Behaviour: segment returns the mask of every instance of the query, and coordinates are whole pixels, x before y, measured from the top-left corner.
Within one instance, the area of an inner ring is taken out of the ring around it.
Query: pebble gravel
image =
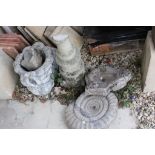
[[[141,83],[141,69],[142,53],[142,49],[128,51],[116,52],[115,54],[111,54],[100,56],[92,56],[90,53],[87,45],[84,45],[82,50],[81,53],[86,67],[86,71],[94,68],[100,65],[106,66],[106,65],[117,68],[122,67],[128,69],[132,72],[133,77],[131,81],[129,82],[128,83],[126,87],[116,92],[115,93],[119,100],[119,105],[121,106],[125,106],[130,108],[137,119],[137,124],[138,128],[142,129],[155,128],[155,92],[149,93],[144,93],[142,92]]]

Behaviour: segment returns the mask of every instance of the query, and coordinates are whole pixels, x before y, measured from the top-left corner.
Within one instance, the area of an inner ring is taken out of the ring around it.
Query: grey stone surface
[[[23,60],[21,62],[22,67],[23,67],[29,71],[32,71],[37,69],[42,65],[43,61],[43,55],[42,51],[35,49],[31,47],[25,52],[24,52],[23,56]]]
[[[138,126],[138,121],[135,116],[133,112],[133,111],[130,110],[130,108],[119,108],[118,110],[116,119],[113,121],[111,123],[109,127],[111,129],[136,129]]]
[[[94,69],[89,73],[85,76],[86,82],[86,86],[85,90],[87,94],[92,95],[101,95],[106,96],[112,91],[116,91],[124,87],[131,78],[132,77],[131,73],[127,70],[123,69],[116,69],[108,66],[104,67],[105,66],[99,66],[99,67]]]
[[[71,42],[68,35],[66,34],[60,35],[60,34],[58,35],[54,35],[53,38],[54,41],[57,46],[56,59],[56,61],[59,66],[60,73],[64,79],[65,81],[64,87],[65,86],[67,87],[79,85],[81,80],[83,79],[85,71],[84,63],[81,58],[80,50],[75,47]]]
[[[26,129],[31,129],[54,128],[58,129],[63,128],[63,129],[67,128],[67,127],[64,120],[66,106],[62,105],[57,101],[51,102],[53,101],[48,101],[43,104],[37,100],[36,100],[33,102],[27,102],[24,104],[17,101],[9,100],[11,101],[5,101],[0,100],[0,128],[13,128]]]
[[[1,50],[0,51],[0,100],[5,99],[12,99],[12,95],[16,85],[17,79],[18,81],[18,77],[17,75],[14,71],[13,66],[13,59],[9,57],[6,53]]]
[[[62,105],[57,101],[48,101],[44,104],[36,100],[33,102],[26,102],[26,104],[21,103],[17,101],[9,100],[11,101],[4,100],[0,100],[0,128],[11,129],[19,128],[34,129],[44,128],[44,129],[48,128],[53,129],[67,129],[68,127],[66,126],[65,117],[65,111],[67,107],[68,106]],[[128,108],[119,109],[118,110],[118,111],[116,119],[110,124],[109,128],[112,129],[125,129],[136,128],[136,121],[135,117],[131,114],[131,110]]]
[[[45,56],[44,61],[41,67],[40,66],[37,70],[31,71],[27,71],[21,66],[21,62],[23,58],[24,53],[27,52],[27,49],[31,48],[29,47],[24,48],[23,52],[17,56],[15,61],[14,64],[14,71],[20,75],[20,80],[23,85],[27,87],[29,91],[36,95],[46,95],[50,92],[54,85],[54,79],[53,79],[55,71],[56,71],[56,65],[54,57],[55,55],[54,56],[55,49],[47,46],[44,46],[44,44],[40,42],[36,42],[36,43],[32,45],[32,48],[40,50],[42,50]]]
[[[146,92],[150,92],[155,91],[155,68],[154,70],[155,62],[155,47],[153,43],[152,36],[152,34],[150,30],[147,35],[146,42],[145,40],[145,45],[143,53],[142,66],[142,83],[143,91]]]
[[[115,119],[117,115],[118,105],[117,106],[118,101],[116,97],[113,93],[109,93],[106,97],[99,95],[101,96],[86,95],[88,94],[84,93],[79,96],[75,103],[70,104],[66,110],[66,122],[69,128],[82,129],[91,129],[104,128],[108,128],[113,120]]]

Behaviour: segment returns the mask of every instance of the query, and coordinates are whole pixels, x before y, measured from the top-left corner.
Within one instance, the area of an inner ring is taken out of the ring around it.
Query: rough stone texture
[[[30,48],[26,51],[28,52],[24,52],[23,59],[21,62],[22,67],[23,67],[29,71],[32,71],[37,69],[42,65],[43,61],[43,55],[42,51],[32,48]]]
[[[15,61],[14,64],[14,71],[20,75],[20,80],[23,85],[27,87],[29,91],[36,95],[46,95],[50,92],[54,85],[54,80],[52,79],[54,76],[55,68],[56,68],[54,60],[54,55],[55,49],[47,46],[44,46],[43,43],[39,42],[36,43],[32,45],[32,47],[30,47],[30,46],[25,48],[22,53],[17,56]],[[26,50],[30,50],[28,49],[31,48],[37,49],[43,51],[43,52],[45,55],[45,59],[43,64],[41,67],[34,71],[26,71],[21,65],[21,61],[23,58],[24,53],[28,51]]]
[[[18,78],[13,69],[13,60],[4,52],[0,50],[0,100],[5,99],[12,99],[12,95],[15,88],[16,84]]]
[[[64,79],[65,81],[65,86],[68,87],[72,86],[79,85],[81,80],[82,80],[85,72],[84,64],[81,58],[81,55],[79,49],[75,48],[75,47],[71,42],[68,36],[69,35],[54,35],[53,38],[54,41],[57,46],[56,59],[56,61],[59,66],[60,73]]]
[[[76,102],[69,105],[66,111],[66,122],[69,128],[82,129],[89,129],[104,128],[108,128],[110,124],[116,117],[118,108],[117,105],[118,101],[116,97],[113,93],[111,93],[105,97],[103,96],[94,96],[88,95],[85,93],[84,93],[79,96],[79,97],[76,101]]]
[[[127,83],[131,78],[132,77],[130,72],[127,70],[121,68],[119,69],[115,69],[111,67],[107,66],[106,67],[102,66],[98,66],[100,67],[94,69],[85,77],[86,81],[86,86],[85,90],[87,94],[92,95],[101,95],[106,96],[112,91],[116,91],[126,86]]]
[[[64,35],[64,34],[68,35],[70,40],[73,45],[74,46],[78,49],[80,50],[83,45],[83,38],[75,31],[70,27],[68,26],[59,26],[55,28],[53,32],[49,33],[48,31],[48,36],[49,40],[57,46],[57,44],[55,44],[55,40],[53,40],[53,36],[58,35],[62,35],[60,34]],[[47,36],[47,33],[46,34]]]
[[[152,36],[152,34],[150,30],[147,35],[147,36],[144,49],[143,53],[142,66],[142,81],[143,91],[146,92],[150,92],[155,91],[155,79],[154,81],[155,73],[154,67],[155,65],[155,47],[153,43]]]

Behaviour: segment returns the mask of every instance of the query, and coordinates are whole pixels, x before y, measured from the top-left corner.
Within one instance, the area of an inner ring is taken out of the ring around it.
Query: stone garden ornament
[[[54,85],[54,79],[53,79],[55,71],[56,71],[56,65],[55,61],[54,56],[55,49],[47,46],[44,46],[44,44],[40,42],[37,42],[31,46],[24,48],[22,53],[18,55],[17,56],[14,63],[14,68],[15,72],[19,74],[21,83],[28,88],[28,90],[32,92],[33,94],[43,96],[41,95],[46,95],[50,92]]]
[[[122,68],[118,69],[113,68],[108,66],[104,67],[105,66],[100,66],[100,67],[93,69],[90,73],[89,72],[85,78],[86,82],[86,86],[85,90],[87,94],[92,95],[101,95],[106,96],[112,91],[116,91],[126,86],[127,82],[132,78],[131,72]]]
[[[86,85],[85,92],[79,96],[75,103],[70,104],[66,110],[66,122],[69,128],[84,129],[108,128],[117,115],[118,106],[118,102],[117,97],[110,91],[115,91],[120,89],[124,87],[131,78],[131,74],[129,71],[122,69],[116,69],[109,67],[105,67],[105,68],[100,66],[100,67],[93,70],[88,74],[86,76]]]
[[[116,97],[113,93],[108,93],[110,94],[105,97],[105,96],[98,95],[100,96],[94,95],[87,95],[85,92],[79,96],[75,103],[70,104],[66,110],[66,122],[69,128],[80,129],[93,129],[104,128],[108,128],[110,124],[115,118],[117,114],[117,105],[118,101]]]
[[[56,59],[57,65],[58,63],[60,73],[62,76],[64,80],[64,86],[69,87],[80,85],[80,83],[84,76],[85,70],[84,63],[81,58],[80,49],[76,48],[71,42],[69,36],[66,34],[57,34],[59,35],[54,35],[53,38],[54,43],[57,45]]]

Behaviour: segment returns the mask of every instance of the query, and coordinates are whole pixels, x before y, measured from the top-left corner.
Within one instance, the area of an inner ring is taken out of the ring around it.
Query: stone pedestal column
[[[14,69],[17,74],[19,74],[21,83],[28,88],[28,90],[32,92],[33,94],[38,95],[40,96],[49,94],[52,89],[54,86],[54,76],[56,69],[55,71],[56,66],[54,56],[55,49],[47,46],[44,46],[44,44],[40,42],[37,42],[31,46],[26,47],[21,54],[17,55],[17,56],[14,63]],[[39,50],[42,52],[42,57],[44,58],[44,62],[43,63],[40,67],[35,70],[31,71],[29,71],[22,67],[21,63],[23,59],[24,54],[27,52],[31,51],[32,48],[36,53],[38,49]]]
[[[70,40],[68,35],[66,34],[61,34],[53,36],[53,39],[56,45],[57,45],[56,60],[56,61],[59,66],[60,73],[64,79],[65,80],[65,84],[64,86],[68,87],[72,86],[76,86],[80,85],[80,83],[83,78],[85,72],[84,63],[81,58],[80,50],[73,45]]]

